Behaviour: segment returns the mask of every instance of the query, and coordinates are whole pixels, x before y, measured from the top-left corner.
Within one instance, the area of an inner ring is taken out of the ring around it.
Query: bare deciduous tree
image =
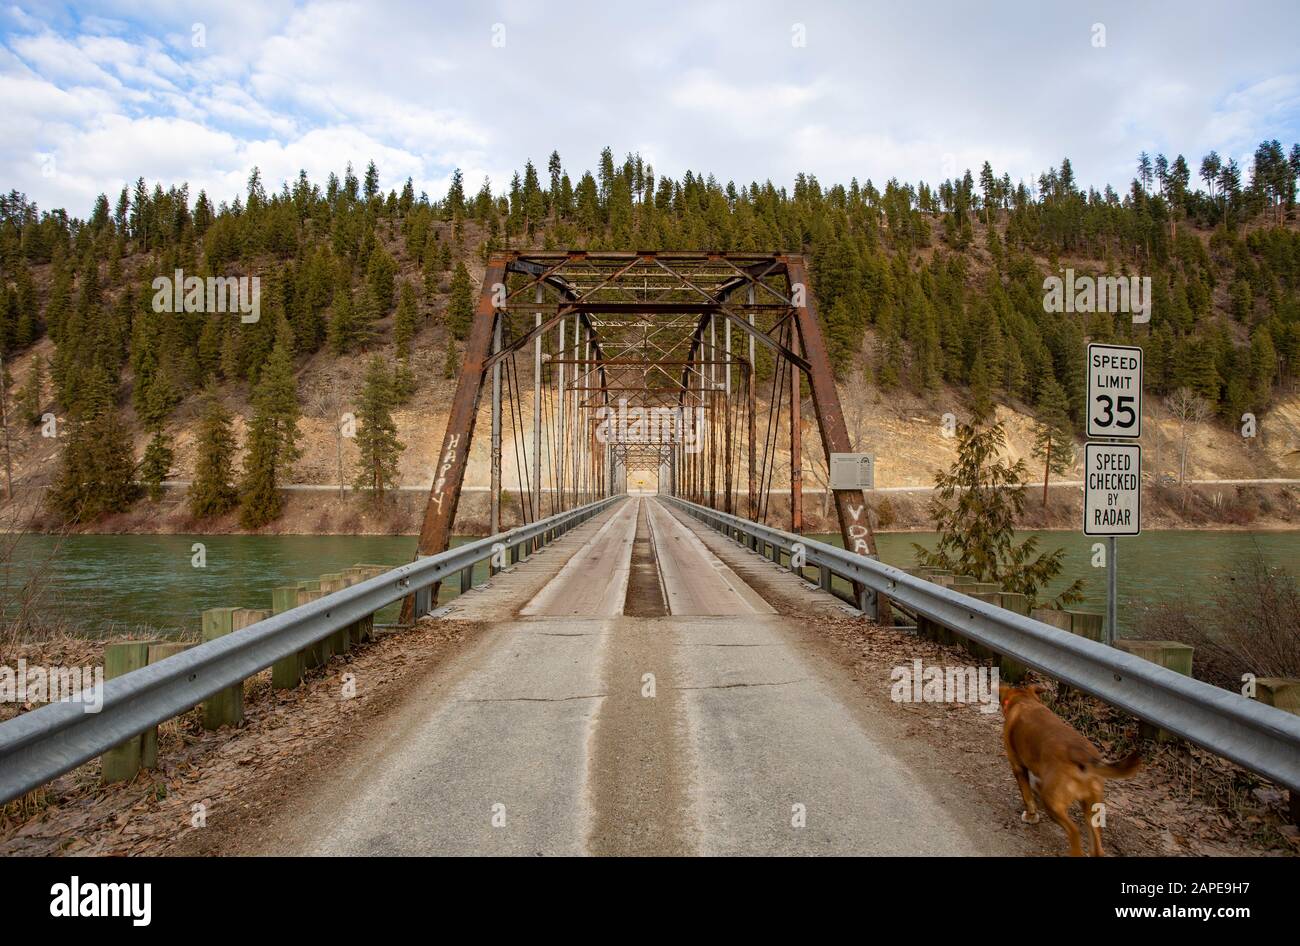
[[[1181,387],[1166,398],[1166,404],[1179,423],[1180,441],[1179,484],[1185,488],[1185,484],[1191,427],[1208,419],[1212,411],[1210,403],[1187,387]],[[1184,504],[1186,495],[1184,491]]]

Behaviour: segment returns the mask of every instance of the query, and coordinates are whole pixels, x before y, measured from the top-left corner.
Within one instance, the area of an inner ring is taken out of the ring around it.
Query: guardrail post
[[[1100,613],[1087,612],[1078,610],[1066,610],[1071,619],[1070,629],[1072,633],[1100,643],[1105,643],[1104,628],[1104,615]]]
[[[833,576],[829,567],[825,565],[819,565],[818,586],[824,591],[828,593],[832,591]]]
[[[339,573],[328,573],[320,576],[320,590],[322,596],[342,590],[355,582],[347,572]],[[336,654],[343,654],[348,652],[351,648],[354,636],[352,626],[348,626],[339,630],[329,637],[331,651]]]
[[[144,734],[137,734],[101,755],[101,778],[104,783],[127,781],[135,777],[142,765],[144,745]],[[149,641],[134,641],[106,645],[104,653],[104,679],[112,679],[148,665]]]
[[[1028,675],[1028,668],[1023,664],[1005,655],[999,655],[999,678],[1014,684],[1023,680]],[[1004,609],[1020,615],[1029,616],[1028,597],[1022,593],[1002,592],[1000,596],[1000,606]]]
[[[204,729],[215,730],[224,725],[237,725],[243,720],[243,681],[214,694],[202,703]],[[202,614],[202,642],[209,642],[235,631],[234,616],[236,612],[244,609],[227,607],[204,610]]]
[[[1115,643],[1116,648],[1191,678],[1194,650],[1192,646],[1173,641],[1117,639]],[[1153,738],[1161,742],[1175,741],[1177,737],[1144,721],[1140,721],[1139,732],[1143,738]]]
[[[858,607],[865,617],[874,622],[879,621],[880,614],[879,609],[879,597],[875,590],[863,585],[858,596]]]
[[[967,576],[955,576],[949,586],[953,591],[967,595],[972,595],[978,583],[973,579]],[[935,633],[935,638],[938,642],[950,645],[958,643],[957,638],[952,629],[938,623],[932,623]]]
[[[464,594],[473,589],[474,585],[473,572],[473,565],[471,564],[459,572],[459,593]]]
[[[415,599],[414,616],[416,620],[434,611],[431,586],[426,586],[416,590],[414,597]]]
[[[1257,678],[1255,682],[1255,700],[1296,715],[1300,715],[1300,679],[1290,678]],[[1300,791],[1292,787],[1289,791],[1289,812],[1292,823],[1300,824]]]
[[[1256,679],[1256,699],[1261,702],[1300,716],[1300,679],[1291,678],[1269,677]]]
[[[272,685],[274,689],[291,689],[297,687],[302,681],[304,669],[304,652],[300,651],[276,662],[272,666]],[[272,591],[272,614],[278,614],[297,606],[297,585],[276,587]]]
[[[175,654],[182,652],[195,645],[189,642],[160,642],[148,645],[147,664],[152,665]],[[154,726],[145,731],[142,735],[142,748],[141,767],[147,769],[153,769],[157,767],[157,747],[158,727]]]
[[[1031,619],[1039,621],[1067,632],[1072,632],[1073,622],[1071,615],[1065,611],[1051,608],[1033,608],[1030,613]],[[1066,683],[1058,681],[1057,697],[1062,700],[1070,694],[1070,687]]]
[[[964,645],[967,652],[977,659],[999,659],[999,655],[989,647],[970,638],[964,638]],[[1001,592],[997,590],[981,590],[970,593],[970,596],[997,607],[1001,607]],[[997,589],[998,585],[991,583],[977,583],[977,588],[988,588]]]
[[[331,640],[328,636],[303,650],[304,660],[304,669],[314,669],[326,663],[332,655]],[[319,599],[322,595],[319,589],[319,580],[299,582],[296,587],[296,607]]]
[[[242,630],[272,616],[272,610],[266,609],[237,608],[232,616],[233,630]]]

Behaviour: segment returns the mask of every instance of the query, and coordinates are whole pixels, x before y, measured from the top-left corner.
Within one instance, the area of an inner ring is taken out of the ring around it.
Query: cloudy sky
[[[543,170],[550,150],[558,148],[570,173],[593,167],[602,146],[643,154],[661,174],[700,170],[742,183],[767,179],[786,186],[801,169],[829,182],[940,179],[990,160],[997,171],[1028,179],[1069,155],[1081,184],[1126,186],[1139,151],[1184,153],[1195,168],[1208,149],[1236,157],[1245,168],[1259,139],[1300,140],[1300,6],[1295,1],[1177,4],[1122,2],[939,3],[578,2],[432,3],[136,0],[132,3],[19,3],[0,10],[0,188],[22,190],[41,204],[85,216],[98,192],[115,196],[125,181],[188,182],[221,200],[241,192],[254,164],[271,187],[305,168],[314,179],[375,159],[385,190],[413,177],[419,190],[441,197],[453,167],[461,167],[472,190],[487,176],[499,187],[529,157]]]

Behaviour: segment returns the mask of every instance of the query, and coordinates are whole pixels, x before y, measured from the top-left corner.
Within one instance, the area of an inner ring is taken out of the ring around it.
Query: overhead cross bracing
[[[803,257],[797,253],[568,251],[493,253],[488,260],[420,537],[419,553],[432,554],[448,547],[483,392],[491,397],[491,532],[500,529],[502,489],[518,495],[518,516],[526,522],[626,489],[630,474],[650,478],[659,491],[766,522],[773,491],[789,492],[789,529],[803,530],[803,405],[809,394],[825,456],[851,449]],[[867,504],[861,490],[832,491],[845,546],[870,555],[876,553]],[[502,452],[514,463],[514,482],[503,483]]]

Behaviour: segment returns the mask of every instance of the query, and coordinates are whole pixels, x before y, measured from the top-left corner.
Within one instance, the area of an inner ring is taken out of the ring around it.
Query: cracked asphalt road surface
[[[632,498],[575,531],[570,547],[549,549],[459,600],[445,620],[470,619],[485,625],[476,643],[410,694],[347,771],[332,773],[294,816],[299,823],[284,853],[341,854],[1002,854],[925,788],[925,780],[890,751],[889,738],[825,667],[797,646],[798,615],[781,615],[705,546],[692,526],[655,500]]]

